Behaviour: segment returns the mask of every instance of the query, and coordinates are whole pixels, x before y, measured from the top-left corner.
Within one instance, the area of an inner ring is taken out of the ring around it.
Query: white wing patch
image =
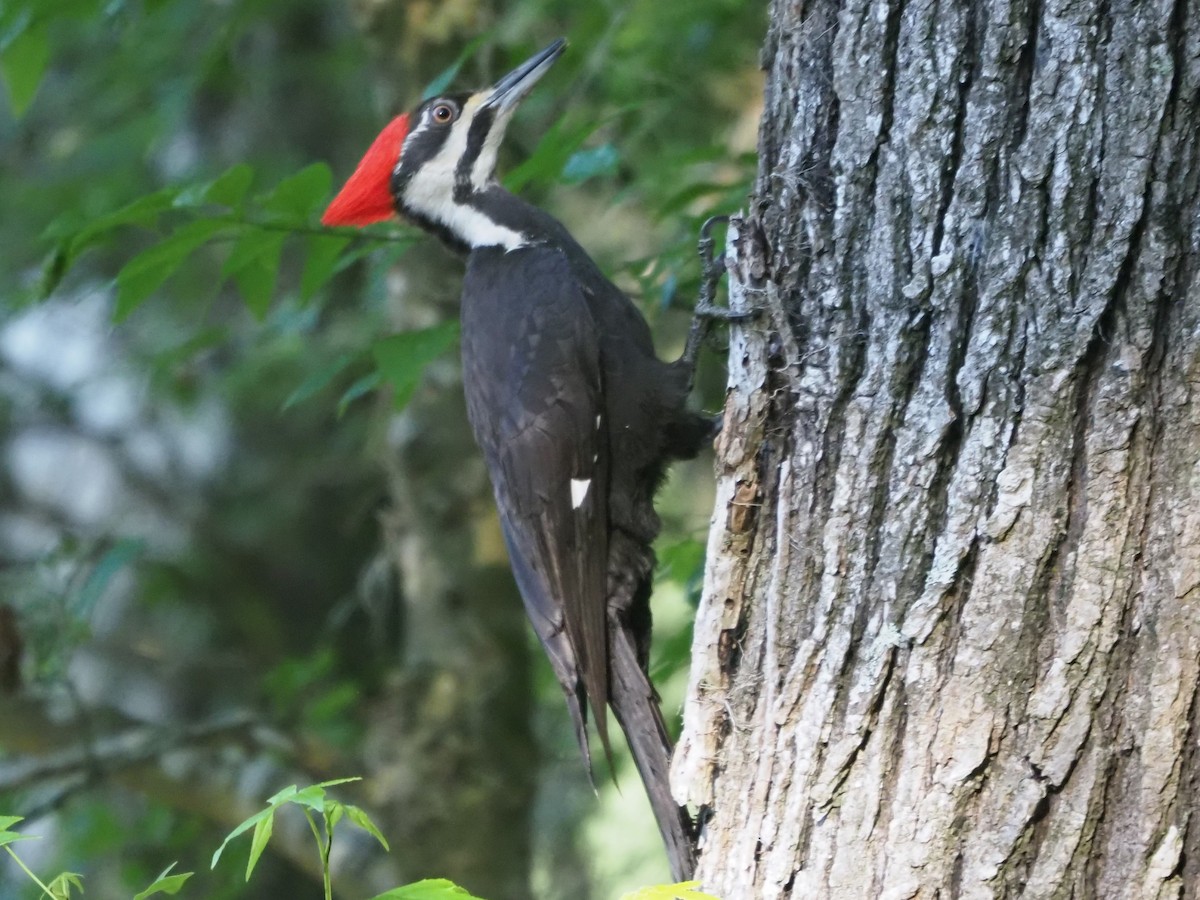
[[[591,483],[591,479],[580,479],[572,478],[570,481],[570,489],[573,509],[579,509],[586,499]]]

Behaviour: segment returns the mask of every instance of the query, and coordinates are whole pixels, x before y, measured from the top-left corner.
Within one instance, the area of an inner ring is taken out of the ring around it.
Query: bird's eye
[[[446,124],[452,122],[456,114],[454,107],[447,103],[439,103],[432,108],[432,117],[435,122],[439,124]]]

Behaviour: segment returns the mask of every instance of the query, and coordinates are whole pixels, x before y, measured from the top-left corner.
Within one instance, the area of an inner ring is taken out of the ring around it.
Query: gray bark
[[[751,210],[730,235],[731,304],[765,309],[763,321],[733,334],[725,430],[718,443],[718,496],[684,727],[673,773],[676,795],[710,812],[698,874],[708,890],[728,900],[792,897],[1193,897],[1200,891],[1199,757],[1196,730],[1200,708],[1200,338],[1200,13],[1185,0],[1005,0],[775,2],[764,61],[768,76],[759,179]]]

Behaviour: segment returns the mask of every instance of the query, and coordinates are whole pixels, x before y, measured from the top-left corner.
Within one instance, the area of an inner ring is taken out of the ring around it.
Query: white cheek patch
[[[525,236],[515,230],[496,223],[482,212],[470,206],[455,202],[454,188],[457,163],[465,153],[468,133],[479,102],[477,98],[471,98],[464,107],[447,140],[437,155],[421,166],[408,183],[403,196],[404,206],[444,226],[471,247],[499,246],[510,252],[527,243]],[[496,137],[497,148],[492,148],[493,165],[501,134]],[[433,127],[423,121],[419,128]],[[481,156],[488,152],[486,145]]]
[[[470,177],[472,186],[475,190],[480,191],[484,190],[492,179],[495,170],[498,151],[506,130],[509,113],[505,112],[499,112],[497,121],[493,125],[478,156],[473,164]]]
[[[573,509],[579,509],[586,499],[591,483],[591,479],[578,479],[572,478],[570,481],[570,489]]]

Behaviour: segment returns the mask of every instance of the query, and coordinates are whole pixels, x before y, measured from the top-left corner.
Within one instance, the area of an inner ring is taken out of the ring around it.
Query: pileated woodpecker
[[[711,419],[685,409],[703,328],[694,323],[685,355],[672,364],[657,358],[646,320],[556,219],[505,190],[494,177],[498,149],[516,106],[565,49],[561,38],[482,92],[436,96],[387,124],[322,218],[326,225],[364,225],[400,214],[468,255],[461,312],[463,375],[470,422],[489,469],[512,567],[529,617],[565,693],[581,752],[592,770],[586,723],[589,710],[611,765],[605,706],[611,706],[626,736],[651,801],[676,879],[690,877],[696,837],[690,817],[672,798],[667,781],[671,744],[647,670],[651,625],[649,597],[655,560],[651,544],[661,527],[652,502],[669,460],[692,458],[715,431]]]

